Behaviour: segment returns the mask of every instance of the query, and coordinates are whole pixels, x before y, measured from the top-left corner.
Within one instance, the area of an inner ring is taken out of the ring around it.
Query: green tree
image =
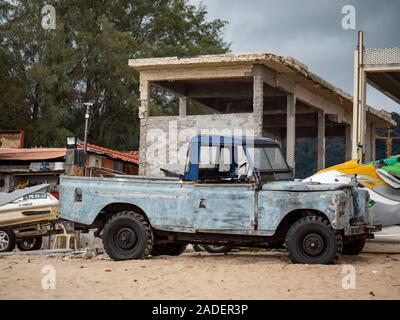
[[[0,129],[26,129],[27,146],[63,146],[66,135],[76,135],[82,137],[84,111],[83,102],[94,101],[89,140],[94,143],[117,149],[132,149],[138,147],[139,120],[137,116],[138,102],[138,74],[128,67],[128,59],[143,57],[180,56],[223,53],[228,51],[229,45],[223,41],[222,32],[226,22],[219,20],[207,21],[205,6],[195,7],[184,0],[98,0],[94,1],[64,0],[43,1],[39,0],[24,1],[0,1]],[[46,30],[42,28],[41,8],[46,4],[54,5],[56,12],[56,30]]]

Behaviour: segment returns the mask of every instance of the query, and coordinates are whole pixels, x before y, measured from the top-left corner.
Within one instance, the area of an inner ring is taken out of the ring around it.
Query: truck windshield
[[[279,147],[254,146],[255,147],[247,147],[247,151],[254,164],[255,168],[260,171],[289,170],[289,169],[283,157]]]

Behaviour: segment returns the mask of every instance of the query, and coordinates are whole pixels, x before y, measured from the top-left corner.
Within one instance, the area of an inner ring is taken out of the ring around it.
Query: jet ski
[[[318,183],[341,183],[352,184],[356,183],[359,187],[368,191],[370,197],[369,206],[370,214],[372,218],[371,223],[375,225],[381,225],[385,227],[400,225],[400,156],[392,156],[390,158],[366,163],[362,163],[358,160],[353,160],[324,169],[305,179],[303,181]],[[399,228],[391,228],[391,237],[395,239],[400,239],[400,233],[398,237],[392,235],[394,229],[400,232]],[[380,238],[380,234],[387,234],[385,228],[380,232],[376,233],[376,238]]]

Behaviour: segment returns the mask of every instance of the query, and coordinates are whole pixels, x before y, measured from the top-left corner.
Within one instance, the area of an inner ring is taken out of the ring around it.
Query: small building
[[[43,183],[48,183],[54,186],[53,191],[58,192],[59,179],[60,175],[65,174],[82,175],[86,166],[86,172],[88,176],[97,176],[119,174],[137,174],[138,170],[139,156],[137,151],[124,152],[112,150],[88,143],[87,156],[85,157],[83,151],[83,143],[78,140],[76,145],[73,149],[59,148],[0,148],[0,192],[9,192],[16,189]]]
[[[176,57],[137,59],[129,60],[129,65],[140,73],[140,156],[139,173],[149,175],[161,175],[160,168],[182,172],[185,164],[175,160],[183,145],[191,138],[182,139],[182,132],[189,129],[196,129],[198,134],[204,129],[246,129],[258,136],[272,137],[282,145],[288,164],[295,169],[296,157],[295,151],[296,139],[304,137],[316,138],[318,154],[316,167],[319,171],[325,167],[326,137],[343,137],[346,145],[342,159],[351,160],[351,147],[353,100],[351,96],[310,71],[307,66],[291,57],[284,57],[269,53],[242,53],[236,54],[208,55],[182,58]],[[366,160],[373,160],[375,156],[375,129],[396,125],[389,113],[366,106]],[[157,104],[171,105],[174,100],[178,106],[167,116],[157,116]],[[158,154],[154,152],[154,143],[162,132],[166,133],[164,139],[168,140],[166,150],[160,149]],[[174,131],[178,132],[178,138],[173,138]]]
[[[86,176],[99,176],[119,174],[138,175],[139,153],[136,151],[118,151],[102,147],[92,144],[87,144],[87,155],[84,161],[84,144],[82,141],[78,140],[75,147],[67,149],[66,158],[66,175],[74,175],[83,176],[86,169]]]
[[[65,164],[65,148],[30,148],[26,149],[8,148],[0,148],[0,192],[8,192],[28,186],[44,183],[48,183],[57,186],[59,182],[59,176],[64,172]]]

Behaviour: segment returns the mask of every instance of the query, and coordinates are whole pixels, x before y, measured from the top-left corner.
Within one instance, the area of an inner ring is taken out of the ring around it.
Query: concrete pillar
[[[347,124],[345,126],[345,161],[348,161],[352,159],[352,133],[351,126]]]
[[[187,114],[187,107],[188,101],[187,97],[185,97],[183,96],[179,98],[179,116],[186,116]]]
[[[376,159],[376,128],[375,124],[372,123],[371,126],[371,161],[375,161]]]
[[[321,170],[325,168],[325,113],[323,110],[319,110],[318,113],[318,132],[317,141],[318,139],[317,146],[317,151],[318,149],[317,158],[317,171]]]
[[[262,136],[263,130],[263,117],[264,95],[264,70],[262,65],[254,65],[253,70],[253,114],[255,118],[256,125],[254,134],[257,136]]]
[[[148,115],[148,110],[150,94],[150,85],[149,81],[146,80],[141,77],[140,80],[140,88],[139,86],[140,94],[140,100],[139,113],[138,115],[140,119],[145,119]]]
[[[150,95],[150,82],[141,78],[140,81],[140,105],[139,109],[140,129],[140,139],[139,152],[140,156],[139,163],[139,175],[145,175],[147,166],[146,155],[147,150],[146,147],[147,124],[148,110]]]
[[[368,162],[373,160],[372,149],[373,138],[372,137],[372,123],[367,123],[366,127],[365,142],[365,156],[364,161]]]
[[[287,147],[286,158],[287,156],[287,162],[289,166],[293,168],[293,172],[295,169],[295,155],[296,125],[295,121],[296,97],[292,94],[288,94],[287,97],[287,133],[286,135],[287,139],[286,143]]]
[[[73,176],[74,175],[74,171],[75,159],[76,149],[68,149],[66,150],[65,163],[65,175],[69,176]]]

